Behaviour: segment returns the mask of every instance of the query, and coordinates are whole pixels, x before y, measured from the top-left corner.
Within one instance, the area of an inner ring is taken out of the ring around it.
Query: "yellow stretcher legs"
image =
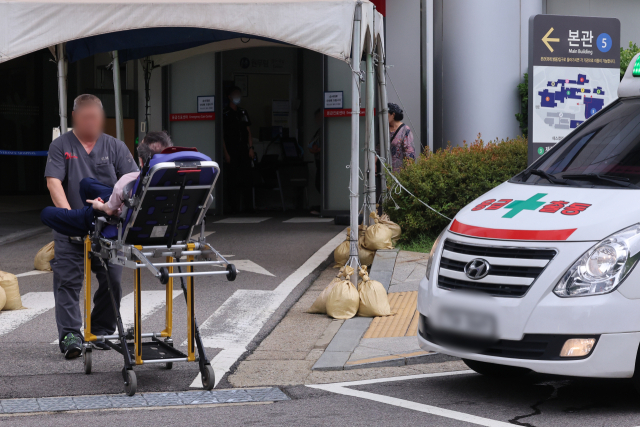
[[[161,333],[161,337],[171,337],[172,331],[172,313],[173,291],[173,279],[174,278],[170,277],[166,286],[166,308],[165,325],[165,329]],[[167,263],[173,263],[173,257],[169,256],[165,258]],[[174,273],[173,267],[167,267],[169,274]]]
[[[188,323],[187,327],[188,339],[187,361],[195,361],[195,324],[194,301],[194,295],[193,288],[194,280],[193,276],[187,276],[187,315]],[[187,251],[191,251],[195,250],[195,244],[190,242],[187,246]],[[186,257],[188,262],[193,262],[195,258],[192,254]],[[190,265],[186,267],[189,273],[193,272],[193,266]]]
[[[84,314],[84,340],[88,342],[96,341],[96,336],[91,333],[91,303],[92,299],[91,282],[91,260],[89,256],[91,248],[91,241],[88,235],[84,242],[84,265],[85,287]]]

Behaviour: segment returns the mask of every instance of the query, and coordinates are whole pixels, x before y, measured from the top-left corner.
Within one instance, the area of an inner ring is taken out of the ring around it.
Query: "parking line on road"
[[[25,309],[6,311],[0,312],[0,335],[3,335],[14,330],[23,324],[31,320],[37,316],[49,310],[55,306],[53,292],[30,292],[21,297],[23,306],[28,307]]]
[[[17,278],[35,275],[45,274],[48,273],[52,273],[52,271],[33,270],[24,273],[18,274],[16,276]]]
[[[215,374],[216,385],[241,355],[246,351],[247,347],[272,315],[301,281],[316,269],[334,250],[344,239],[344,232],[341,232],[323,246],[272,291],[254,290],[238,290],[229,298],[206,320],[201,324],[200,331],[205,348],[223,348],[211,361]],[[201,376],[197,375],[190,387],[202,387]]]
[[[270,219],[270,217],[231,217],[227,218],[217,221],[215,221],[214,224],[253,224],[263,222]]]
[[[487,427],[512,427],[512,424],[451,410],[423,404],[410,401],[374,393],[352,389],[348,387],[381,383],[403,381],[417,379],[469,374],[475,373],[470,370],[440,373],[423,374],[400,377],[396,377],[327,384],[307,385],[309,387],[343,395],[361,398],[421,412],[470,423]]]

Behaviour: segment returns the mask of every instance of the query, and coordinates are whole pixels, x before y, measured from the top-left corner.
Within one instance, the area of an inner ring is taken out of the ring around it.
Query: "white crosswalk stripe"
[[[23,324],[46,312],[55,306],[53,292],[30,292],[21,297],[23,306],[28,308],[19,310],[3,311],[0,312],[0,336],[8,333],[16,329]]]
[[[165,307],[166,299],[166,292],[163,290],[157,290],[155,291],[142,291],[141,304],[141,316],[143,321]],[[122,298],[120,306],[121,308],[120,312],[124,328],[126,329],[134,325],[134,293],[130,293]],[[177,296],[182,295],[182,290],[173,290],[173,296],[174,300]],[[59,344],[57,338],[52,344]],[[84,329],[81,327],[81,333],[84,333]]]

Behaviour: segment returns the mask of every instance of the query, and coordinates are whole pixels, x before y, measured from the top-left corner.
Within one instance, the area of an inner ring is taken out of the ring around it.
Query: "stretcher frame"
[[[206,356],[195,315],[195,277],[219,275],[226,275],[228,280],[235,280],[237,269],[205,240],[205,217],[212,200],[211,195],[219,174],[219,167],[214,161],[160,162],[152,167],[145,166],[142,171],[138,191],[129,199],[130,188],[125,189],[126,199],[124,213],[118,218],[101,217],[96,219],[94,232],[84,239],[84,263],[85,285],[83,361],[85,374],[91,374],[93,343],[102,343],[122,354],[124,359],[124,366],[122,370],[125,392],[131,396],[137,391],[137,381],[133,366],[163,363],[168,370],[177,362],[198,362],[204,389],[211,390],[215,384],[214,370]],[[166,193],[174,190],[176,207],[169,235],[174,236],[180,215],[185,191],[206,189],[206,197],[198,203],[197,222],[190,226],[185,241],[177,241],[175,236],[160,245],[138,245],[127,240],[127,236],[140,213],[145,197],[154,191],[152,185],[154,174],[171,169],[183,178],[180,186],[159,187]],[[91,309],[92,301],[91,268],[92,262],[100,262],[106,269],[108,264],[120,265],[134,271],[134,327],[125,331],[110,282],[108,286],[117,323],[116,333],[109,335],[94,335],[91,328]],[[166,287],[165,328],[159,332],[142,333],[141,304],[142,300],[141,271],[145,267]],[[173,319],[173,292],[174,278],[179,278],[187,306],[187,354],[174,348],[172,339]],[[201,185],[187,185],[187,179],[210,167],[215,173],[213,182],[205,188]],[[101,235],[107,225],[117,225],[117,236],[115,240],[106,238]],[[193,271],[197,266],[220,266],[226,269],[218,271]],[[195,226],[201,226],[198,240],[190,238]],[[125,227],[128,208],[133,210],[131,217]]]

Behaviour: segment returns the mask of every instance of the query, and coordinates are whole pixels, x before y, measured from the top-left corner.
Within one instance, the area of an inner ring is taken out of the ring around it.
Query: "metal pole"
[[[378,69],[377,69],[379,89],[379,99],[380,109],[379,113],[380,117],[380,155],[388,163],[390,163],[390,140],[388,119],[387,98],[386,83],[385,66],[386,62],[381,41],[378,46]],[[383,170],[381,171],[381,191],[383,194],[387,192],[386,177]]]
[[[116,135],[116,138],[124,142],[124,135],[123,122],[122,109],[121,86],[121,82],[119,60],[118,51],[112,51],[112,56],[113,60],[112,64],[115,104]]]
[[[374,108],[375,104],[375,81],[373,53],[369,51],[366,55],[366,114],[365,118],[366,122],[366,139],[367,147],[368,187],[367,191],[368,195],[368,212],[365,212],[365,215],[376,211],[376,194],[375,171],[376,158],[374,153],[375,147],[375,134],[374,130],[375,122]],[[373,225],[373,219],[369,218],[368,223]]]
[[[353,74],[352,75],[352,88],[351,92],[352,100],[351,123],[351,152],[350,175],[350,255],[349,263],[354,267],[354,273],[350,282],[357,286],[358,246],[358,225],[359,197],[359,126],[360,104],[359,93],[360,83],[361,37],[361,3],[356,4],[353,30],[351,58]]]
[[[63,134],[68,131],[67,122],[67,78],[67,67],[64,49],[64,44],[58,44],[56,47],[56,51],[58,71],[58,90],[59,104],[60,126],[60,133]]]

